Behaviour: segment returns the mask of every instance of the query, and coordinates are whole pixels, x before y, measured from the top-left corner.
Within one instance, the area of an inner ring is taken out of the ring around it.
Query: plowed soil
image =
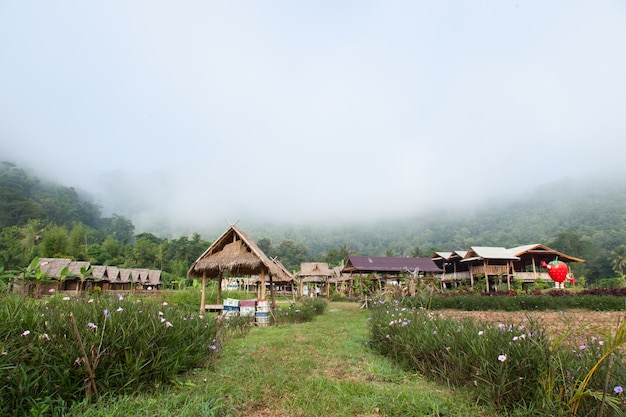
[[[615,312],[617,311],[604,312],[581,310],[571,310],[560,312],[547,311],[543,312],[523,312],[483,311],[440,310],[439,313],[446,317],[459,318],[470,318],[474,320],[493,323],[512,323],[516,324],[520,323],[525,319],[537,319],[545,326],[549,333],[557,336],[563,332],[570,331],[574,337],[579,336],[585,337],[594,336],[599,337],[607,333],[613,332],[619,323],[624,320],[626,316],[624,312]]]

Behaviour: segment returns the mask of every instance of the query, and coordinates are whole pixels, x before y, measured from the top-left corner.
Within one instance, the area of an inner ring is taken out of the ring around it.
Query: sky
[[[104,2],[0,0],[0,159],[11,161],[66,185],[89,191],[102,203],[105,211],[129,216],[141,230],[157,223],[180,227],[196,227],[225,222],[352,222],[399,218],[443,207],[459,207],[502,196],[522,195],[545,183],[578,176],[623,174],[626,137],[626,4],[622,0],[486,1],[219,1],[112,0]]]

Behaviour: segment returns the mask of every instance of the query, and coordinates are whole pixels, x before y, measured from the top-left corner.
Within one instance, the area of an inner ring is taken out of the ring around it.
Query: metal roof
[[[444,272],[434,262],[431,258],[374,257],[368,256],[350,256],[341,272],[363,272],[367,273],[372,272],[393,273],[397,274],[404,273],[424,272],[431,273],[439,273]]]

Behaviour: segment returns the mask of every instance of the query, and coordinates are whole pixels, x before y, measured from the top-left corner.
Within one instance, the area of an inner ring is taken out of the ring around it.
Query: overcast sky
[[[623,172],[626,146],[626,3],[622,1],[521,1],[189,1],[25,1],[0,0],[0,159],[26,165],[67,185],[87,189],[118,213],[132,208],[140,227],[155,219],[185,226],[240,221],[244,224],[254,219],[297,222],[369,220],[402,216],[439,206],[458,206],[509,190],[521,195],[541,184],[572,176]]]

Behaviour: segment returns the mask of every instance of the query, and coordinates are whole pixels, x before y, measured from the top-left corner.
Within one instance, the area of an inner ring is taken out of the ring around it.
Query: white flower
[[[31,333],[29,332],[31,331],[27,330],[23,332],[22,335],[23,336],[27,336]]]
[[[505,362],[507,360],[507,356],[503,354],[502,354],[498,356],[498,360],[501,362]]]

